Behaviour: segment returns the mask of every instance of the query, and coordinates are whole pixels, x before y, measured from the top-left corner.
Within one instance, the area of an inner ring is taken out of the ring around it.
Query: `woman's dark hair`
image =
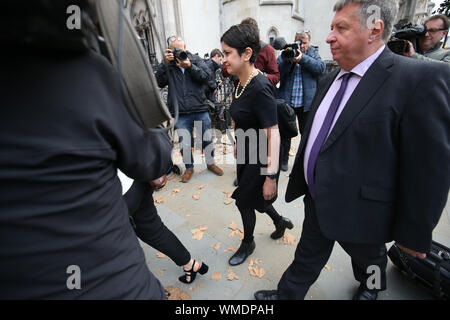
[[[248,24],[239,24],[231,27],[221,38],[221,42],[225,43],[229,46],[233,48],[237,49],[239,55],[241,56],[244,52],[246,48],[251,48],[253,51],[252,57],[250,59],[250,63],[254,64],[260,50],[260,45],[259,30],[252,25]]]

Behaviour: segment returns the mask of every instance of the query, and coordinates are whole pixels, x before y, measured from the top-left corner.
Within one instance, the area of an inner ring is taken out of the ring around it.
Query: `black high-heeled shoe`
[[[200,273],[202,275],[206,274],[208,272],[209,268],[206,264],[202,262],[202,264],[199,270],[196,272],[194,271],[195,263],[196,263],[195,259],[191,269],[192,270],[187,271],[185,270],[184,269],[185,275],[179,277],[179,280],[184,283],[187,284],[191,284],[195,280],[197,273]],[[190,281],[188,283],[187,279],[188,275],[190,277]]]

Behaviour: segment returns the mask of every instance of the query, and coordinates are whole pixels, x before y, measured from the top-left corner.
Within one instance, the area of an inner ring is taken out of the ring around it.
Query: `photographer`
[[[292,59],[285,59],[283,53],[278,59],[278,65],[281,77],[279,94],[279,98],[283,100],[294,109],[298,120],[300,133],[303,134],[306,120],[312,100],[316,92],[317,86],[317,77],[324,72],[326,67],[325,63],[321,58],[316,47],[310,46],[311,37],[309,33],[303,32],[296,33],[295,43],[301,41],[300,49],[297,56]],[[291,143],[290,139],[283,139],[282,144],[282,162],[281,167],[283,171],[288,171],[288,166],[289,152]]]
[[[164,60],[157,68],[156,77],[159,87],[163,88],[169,84],[169,96],[172,96],[173,90],[179,106],[179,119],[176,125],[176,129],[183,129],[189,131],[192,138],[194,122],[201,122],[202,149],[205,150],[212,142],[212,137],[211,133],[205,135],[205,132],[211,129],[211,121],[208,110],[209,106],[206,102],[206,97],[204,91],[204,86],[208,84],[211,76],[211,71],[201,58],[186,51],[186,46],[182,38],[177,36],[173,36],[168,39],[169,49],[165,50]],[[191,178],[194,172],[194,162],[192,152],[190,151],[190,158],[187,162],[184,156],[186,171],[182,177],[182,182],[187,183]],[[214,151],[211,155],[205,152],[205,156],[208,170],[219,176],[223,176],[223,172],[219,167],[214,164]],[[191,150],[192,146],[192,139],[183,139],[182,135],[179,135],[180,143],[184,150]],[[172,101],[169,98],[169,109],[174,113]],[[169,83],[169,75],[171,78],[174,88]]]
[[[448,30],[450,26],[449,18],[442,14],[431,16],[425,23],[427,31],[425,35],[418,38],[418,42],[419,50],[416,52],[412,43],[408,40],[409,49],[410,50],[403,55],[417,59],[432,61],[439,61],[447,63],[450,63],[450,50],[442,49],[443,45],[441,40],[445,38],[448,33]]]
[[[215,95],[215,93],[218,87],[218,83],[216,83],[216,71],[220,69],[222,65],[223,57],[223,53],[218,49],[213,49],[210,55],[210,59],[205,60],[206,65],[208,66],[212,74],[208,84],[207,99],[214,103],[218,102],[217,101]]]

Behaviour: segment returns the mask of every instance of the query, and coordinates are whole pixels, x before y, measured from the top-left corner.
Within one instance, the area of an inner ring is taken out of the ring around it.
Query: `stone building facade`
[[[220,48],[220,37],[230,26],[240,23],[245,17],[252,17],[258,21],[261,33],[261,39],[269,44],[277,36],[285,37],[288,42],[293,41],[296,31],[310,31],[312,38],[312,45],[318,46],[321,55],[326,61],[332,58],[325,40],[330,30],[330,24],[334,15],[332,8],[336,1],[324,0],[126,0],[125,5],[127,14],[137,29],[153,62],[160,61],[162,51],[166,46],[166,39],[172,35],[181,35],[185,40],[189,51],[200,54],[201,58],[215,48]],[[399,0],[400,6],[398,21],[405,22],[422,23],[431,13],[434,4],[429,0]]]

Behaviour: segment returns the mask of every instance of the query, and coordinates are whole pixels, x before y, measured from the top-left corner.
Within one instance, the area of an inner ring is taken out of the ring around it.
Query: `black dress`
[[[234,98],[230,109],[231,115],[235,123],[235,133],[238,150],[238,154],[241,147],[245,148],[245,160],[243,164],[238,162],[237,167],[238,188],[233,193],[232,198],[236,200],[236,205],[240,208],[250,208],[255,209],[261,213],[266,211],[266,208],[276,201],[277,196],[267,202],[263,196],[263,186],[267,176],[261,174],[261,169],[267,167],[267,151],[260,155],[260,148],[259,144],[260,138],[266,138],[265,134],[260,137],[260,130],[274,126],[278,124],[277,113],[276,93],[274,88],[264,75],[259,72],[248,85],[242,95],[238,99]],[[254,129],[258,136],[257,140],[246,137],[245,139],[238,139],[240,129],[249,135]]]

